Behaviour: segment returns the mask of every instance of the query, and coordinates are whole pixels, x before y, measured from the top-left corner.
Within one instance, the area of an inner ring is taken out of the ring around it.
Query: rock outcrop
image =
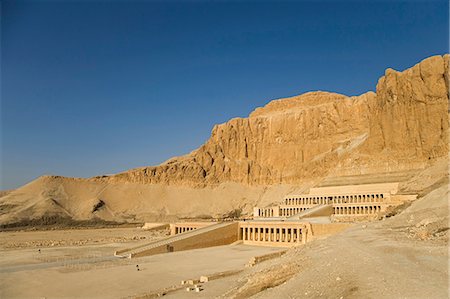
[[[250,211],[254,204],[262,205],[277,201],[288,192],[301,192],[325,179],[347,176],[363,177],[367,184],[373,176],[385,177],[388,173],[425,169],[431,164],[445,163],[448,152],[449,55],[429,57],[410,69],[400,72],[390,69],[379,80],[375,91],[352,97],[323,91],[310,92],[294,97],[272,101],[262,108],[258,108],[246,118],[236,118],[214,127],[210,139],[196,150],[185,156],[174,158],[158,166],[138,168],[110,176],[103,176],[86,179],[74,179],[50,176],[42,177],[0,198],[0,223],[19,221],[52,213],[79,219],[99,218],[107,220],[148,220],[160,217],[215,217],[233,210]],[[101,208],[92,210],[101,201]]]
[[[173,159],[159,166],[135,169],[101,180],[153,184],[185,185],[199,187],[230,181],[251,185],[296,184],[307,178],[322,177],[332,171],[334,175],[393,171],[397,169],[423,168],[429,160],[445,156],[448,151],[448,70],[449,55],[430,57],[402,73],[388,68],[377,84],[376,91],[353,97],[327,92],[312,92],[286,99],[274,100],[262,108],[258,108],[247,118],[236,118],[214,127],[210,139],[197,150],[187,156]]]

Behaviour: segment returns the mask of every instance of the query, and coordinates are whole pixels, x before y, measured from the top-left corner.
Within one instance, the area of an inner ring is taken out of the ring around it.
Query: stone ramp
[[[163,253],[208,247],[224,245],[230,244],[238,240],[238,222],[224,222],[205,227],[171,236],[167,238],[138,246],[117,251],[113,254],[118,257],[125,257],[129,258],[146,256]]]
[[[327,204],[325,205],[319,205],[296,214],[287,218],[289,220],[297,220],[305,218],[322,217],[328,217],[332,215],[333,213],[333,208],[331,204]]]

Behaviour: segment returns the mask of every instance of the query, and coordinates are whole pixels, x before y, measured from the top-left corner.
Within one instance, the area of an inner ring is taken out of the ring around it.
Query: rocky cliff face
[[[421,168],[430,160],[445,156],[448,151],[448,70],[449,55],[431,57],[403,72],[388,69],[377,85],[376,93],[369,92],[360,96],[352,97],[326,92],[312,92],[290,98],[272,101],[263,108],[258,108],[247,118],[237,118],[214,127],[210,139],[197,150],[186,156],[174,159],[159,166],[131,170],[102,180],[117,182],[135,182],[147,184],[169,184],[201,187],[229,181],[252,185],[285,183],[296,184],[307,178],[322,177],[332,171],[335,175],[393,171],[397,169]]]
[[[447,172],[448,137],[449,55],[430,57],[402,73],[389,69],[377,84],[376,91],[353,97],[326,92],[311,92],[298,96],[273,101],[251,113],[248,118],[236,118],[214,127],[210,139],[203,145],[188,155],[172,159],[158,166],[135,169],[114,175],[83,179],[75,179],[50,176],[42,177],[0,198],[0,223],[14,223],[50,214],[79,220],[97,218],[120,221],[150,221],[180,217],[218,217],[237,210],[249,214],[254,205],[262,206],[278,201],[288,193],[300,193],[319,183],[337,184],[383,182],[391,174],[395,180],[414,170],[422,169],[411,187],[405,183],[406,189],[417,193],[445,180]],[[421,182],[418,190],[417,181]]]

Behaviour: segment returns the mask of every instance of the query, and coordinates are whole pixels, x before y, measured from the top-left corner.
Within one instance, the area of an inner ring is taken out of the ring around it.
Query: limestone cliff
[[[415,179],[421,181],[422,190],[430,187],[447,174],[448,135],[449,55],[430,57],[402,73],[389,68],[376,86],[376,91],[353,97],[327,92],[311,92],[298,96],[272,101],[262,108],[258,108],[246,118],[236,118],[214,127],[208,141],[190,154],[170,160],[158,166],[138,168],[110,176],[102,176],[89,179],[75,179],[50,176],[42,177],[0,198],[0,223],[15,222],[50,214],[79,219],[101,218],[108,220],[148,220],[175,217],[216,217],[234,210],[250,212],[253,205],[264,205],[277,201],[288,192],[302,192],[315,184],[370,183],[375,179],[384,180],[391,174],[404,179],[413,170],[420,173]],[[438,173],[429,174],[427,169],[439,169]]]
[[[258,108],[247,118],[236,118],[214,127],[210,139],[198,149],[189,155],[171,160],[159,166],[135,169],[101,180],[153,184],[169,184],[201,187],[229,181],[252,185],[285,183],[296,184],[307,178],[321,177],[332,171],[334,175],[393,171],[397,169],[423,168],[427,161],[444,156],[448,153],[448,67],[449,55],[430,57],[402,73],[388,68],[377,84],[376,93],[370,92],[354,97],[325,92],[311,92],[290,98],[272,101],[263,108]]]

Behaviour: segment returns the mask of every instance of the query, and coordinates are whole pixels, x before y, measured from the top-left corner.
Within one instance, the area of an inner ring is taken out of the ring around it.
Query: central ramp
[[[315,207],[306,210],[289,217],[287,219],[291,220],[296,219],[296,220],[301,219],[313,217],[318,217],[331,216],[333,213],[333,209],[332,205],[328,204],[324,205],[319,205]]]
[[[239,224],[236,222],[225,222],[207,226],[190,231],[185,232],[160,240],[148,243],[140,246],[116,251],[114,255],[118,257],[125,257],[129,258],[146,256],[170,252],[180,251],[194,249],[217,246],[230,244],[237,241],[239,236]]]

